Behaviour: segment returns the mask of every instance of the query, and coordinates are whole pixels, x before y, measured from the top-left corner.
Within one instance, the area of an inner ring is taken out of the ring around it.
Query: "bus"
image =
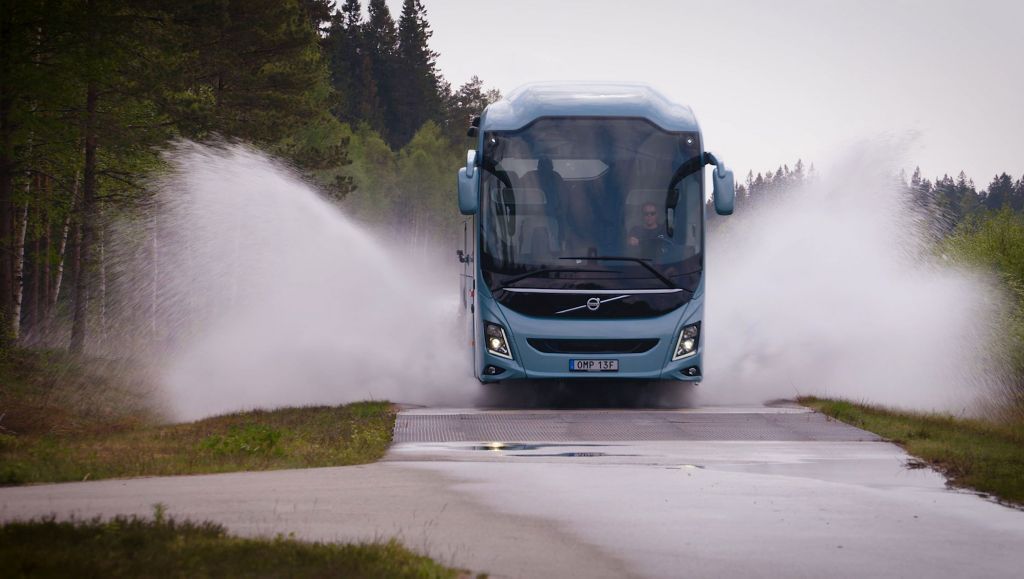
[[[699,382],[703,378],[705,271],[705,166],[712,165],[713,205],[718,215],[732,214],[735,196],[733,175],[716,156],[704,150],[698,123],[689,107],[672,102],[650,87],[638,84],[538,83],[520,87],[473,118],[468,134],[478,143],[458,172],[458,204],[464,220],[463,248],[456,251],[462,266],[462,299],[475,376],[479,381],[608,379]]]

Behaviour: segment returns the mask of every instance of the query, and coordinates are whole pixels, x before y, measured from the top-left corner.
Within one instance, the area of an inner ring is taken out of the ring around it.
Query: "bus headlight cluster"
[[[681,330],[674,353],[672,360],[675,361],[692,355],[696,353],[699,342],[700,334],[700,321],[686,326]]]
[[[512,358],[506,335],[504,329],[499,325],[488,322],[484,322],[486,350],[491,354],[511,360]]]

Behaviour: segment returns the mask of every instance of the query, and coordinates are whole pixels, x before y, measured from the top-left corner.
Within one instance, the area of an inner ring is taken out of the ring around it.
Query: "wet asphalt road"
[[[151,513],[153,503],[164,503],[173,516],[220,521],[237,533],[252,535],[291,533],[306,539],[353,541],[397,537],[409,546],[449,564],[502,576],[541,577],[697,576],[1016,577],[1024,566],[1024,513],[965,492],[946,489],[944,478],[929,469],[909,468],[907,454],[871,434],[790,405],[669,410],[536,410],[408,409],[398,416],[393,449],[382,463],[355,467],[106,481],[0,489],[0,520],[51,514],[83,516]]]

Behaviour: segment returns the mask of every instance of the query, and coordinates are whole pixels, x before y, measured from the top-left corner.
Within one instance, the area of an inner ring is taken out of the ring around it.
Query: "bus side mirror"
[[[734,177],[732,171],[724,168],[724,164],[720,164],[713,170],[713,194],[715,209],[719,215],[731,215],[734,209],[735,197]]]
[[[478,199],[479,179],[479,175],[475,167],[476,155],[476,151],[470,150],[467,155],[467,166],[460,169],[458,176],[458,195],[460,212],[464,215],[472,215],[477,213],[479,203]]]

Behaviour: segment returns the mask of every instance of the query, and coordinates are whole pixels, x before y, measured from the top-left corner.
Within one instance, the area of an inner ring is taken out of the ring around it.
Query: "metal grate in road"
[[[523,442],[572,441],[583,442],[616,441],[873,441],[881,440],[876,435],[831,419],[819,413],[712,413],[620,410],[614,411],[582,411],[496,412],[400,413],[397,419],[394,438],[396,443],[415,442],[516,441]]]

